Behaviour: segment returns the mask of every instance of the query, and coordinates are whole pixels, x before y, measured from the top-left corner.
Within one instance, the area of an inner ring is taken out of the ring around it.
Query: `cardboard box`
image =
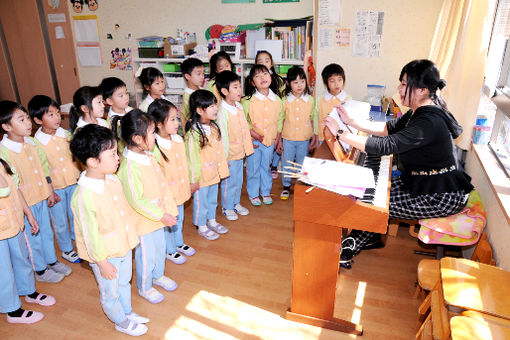
[[[197,44],[195,43],[197,42],[180,45],[176,44],[171,44],[166,40],[165,39],[164,50],[164,56],[167,58],[173,58],[185,56],[190,54],[190,50],[193,49]]]

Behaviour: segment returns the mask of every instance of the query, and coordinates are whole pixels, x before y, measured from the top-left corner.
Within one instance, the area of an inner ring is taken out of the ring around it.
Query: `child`
[[[122,116],[133,109],[129,105],[129,93],[127,90],[126,84],[120,79],[116,77],[107,77],[102,80],[99,86],[101,90],[104,101],[105,100],[106,104],[110,106],[107,119],[108,126],[112,127],[111,126],[111,121],[114,116],[118,115]]]
[[[239,101],[241,100],[242,89],[239,76],[235,73],[231,71],[223,71],[216,76],[216,86],[217,90],[223,99],[220,106],[218,117],[216,121],[220,128],[223,145],[228,162],[230,177],[223,179],[221,183],[222,203],[223,213],[228,220],[238,220],[238,214],[244,216],[249,214],[249,210],[244,207],[240,204],[241,192],[243,181],[243,161],[245,157],[253,154],[253,147],[247,121],[242,106]]]
[[[102,118],[104,114],[104,105],[100,87],[83,86],[76,91],[73,96],[73,105],[70,110],[70,127],[73,132],[78,128],[80,128],[88,124],[97,124],[108,128],[107,122]]]
[[[166,99],[164,95],[166,85],[164,79],[163,74],[157,69],[152,67],[148,67],[143,69],[139,77],[138,78],[142,85],[144,93],[147,94],[145,98],[139,106],[139,109],[143,111],[143,112],[147,112],[148,106],[156,99]]]
[[[72,155],[69,149],[69,143],[71,134],[60,126],[61,118],[57,103],[49,97],[44,95],[36,95],[30,101],[28,105],[29,113],[35,123],[40,126],[34,136],[40,147],[45,151],[49,164],[50,174],[55,192],[62,200],[54,204],[50,209],[50,215],[57,240],[59,246],[62,251],[62,257],[72,263],[76,263],[80,262],[78,255],[73,249],[73,245],[71,240],[74,236],[73,216],[70,204],[71,200],[80,172],[73,160]]]
[[[282,165],[287,167],[289,161],[303,164],[304,158],[308,154],[309,146],[315,149],[317,141],[317,120],[314,99],[310,95],[305,72],[301,67],[295,66],[290,68],[287,74],[287,86],[286,93],[287,97],[284,101],[284,109],[280,118],[278,129],[279,133],[278,139],[279,141],[278,148],[282,155]],[[283,190],[280,196],[281,200],[288,200],[290,193],[290,187],[292,179],[282,175]],[[283,136],[283,141],[279,138]]]
[[[262,194],[262,202],[267,205],[272,204],[272,199],[270,195],[272,184],[272,177],[270,171],[270,167],[277,135],[277,123],[281,112],[283,108],[281,98],[274,93],[278,90],[276,84],[272,80],[268,69],[263,65],[258,64],[251,69],[245,83],[245,97],[242,102],[243,108],[248,121],[253,142],[254,153],[247,157],[247,189],[249,198],[252,205],[257,206],[262,205],[258,194]]]
[[[0,208],[2,212],[0,218],[0,272],[0,313],[7,313],[7,322],[29,324],[40,321],[43,317],[43,313],[22,309],[19,295],[25,295],[25,301],[43,306],[49,306],[54,305],[56,301],[52,296],[41,294],[36,291],[33,270],[29,263],[27,246],[23,234],[24,221],[23,213],[27,213],[27,218],[32,227],[32,232],[38,233],[38,224],[22,195],[17,188],[17,177],[5,161],[0,158]]]
[[[221,144],[221,134],[218,126],[215,122],[218,110],[215,96],[207,90],[197,90],[190,97],[190,107],[191,117],[187,123],[185,139],[191,183],[200,183],[200,189],[193,194],[193,222],[198,228],[198,234],[208,240],[215,240],[222,234],[227,233],[228,229],[216,221],[216,214],[218,191],[218,184],[220,180],[229,176],[228,168],[224,150]]]
[[[327,90],[319,100],[318,107],[318,133],[320,144],[324,139],[324,121],[334,107],[343,104],[344,102],[353,99],[343,90],[345,83],[345,73],[343,68],[337,64],[333,63],[326,66],[321,73],[324,84],[326,86]]]
[[[29,115],[23,106],[11,101],[0,101],[0,132],[5,133],[1,142],[0,156],[16,169],[19,175],[19,187],[39,226],[39,233],[30,233],[29,219],[25,219],[25,236],[29,247],[32,264],[38,281],[55,283],[60,281],[66,276],[70,275],[72,271],[70,267],[57,261],[54,245],[53,233],[50,221],[48,208],[53,206],[60,198],[54,192],[48,166],[48,162],[45,153],[30,136],[32,125]]]
[[[158,99],[149,105],[148,114],[156,123],[156,140],[153,152],[156,159],[161,166],[178,209],[177,225],[165,227],[166,248],[167,252],[166,258],[176,264],[182,264],[186,262],[186,258],[182,255],[191,256],[195,254],[195,250],[191,246],[184,244],[182,231],[184,215],[184,204],[191,196],[191,192],[198,190],[198,185],[190,186],[184,141],[177,133],[179,128],[178,113],[177,108],[167,100]]]
[[[104,312],[111,321],[115,323],[115,329],[124,333],[135,336],[147,333],[147,326],[142,325],[150,320],[140,316],[133,312],[131,302],[132,249],[138,244],[138,240],[135,227],[138,217],[136,213],[129,205],[124,195],[122,186],[119,180],[115,175],[119,162],[116,143],[113,134],[109,129],[96,125],[90,124],[79,130],[71,141],[70,147],[73,155],[85,165],[86,169],[78,181],[78,186],[72,198],[72,205],[76,227],[76,243],[80,257],[90,263],[100,292],[100,301]]]
[[[220,73],[224,71],[233,71],[233,64],[229,55],[224,51],[219,51],[212,56],[209,63],[210,67],[210,79],[207,85],[207,90],[208,90],[214,93],[218,103],[221,103],[222,97],[215,86],[216,76]]]
[[[255,59],[255,63],[263,65],[267,67],[271,74],[272,82],[277,85],[278,92],[274,92],[279,96],[282,97],[285,90],[285,81],[276,73],[272,56],[267,50],[262,50],[257,52]],[[275,148],[272,159],[271,164],[271,174],[273,179],[278,179],[278,172],[277,167],[281,157],[281,153]]]
[[[178,212],[174,201],[168,188],[168,184],[158,163],[150,151],[154,149],[155,143],[155,123],[147,114],[140,110],[134,109],[122,117],[118,116],[113,118],[112,125],[117,139],[119,133],[117,127],[120,120],[120,135],[126,146],[122,155],[122,161],[118,171],[118,176],[122,184],[128,202],[138,213],[142,218],[141,222],[137,224],[137,231],[140,241],[135,251],[136,275],[139,294],[151,303],[160,303],[165,297],[151,286],[154,284],[161,287],[168,291],[174,291],[177,287],[177,283],[164,275],[165,265],[165,242],[164,227],[176,225]]]
[[[181,125],[184,132],[186,126],[186,122],[190,119],[190,106],[189,102],[191,94],[195,91],[203,87],[205,80],[205,68],[204,64],[200,59],[194,58],[187,58],[181,65],[181,70],[184,78],[185,78],[187,86],[184,91],[182,107],[181,114]]]

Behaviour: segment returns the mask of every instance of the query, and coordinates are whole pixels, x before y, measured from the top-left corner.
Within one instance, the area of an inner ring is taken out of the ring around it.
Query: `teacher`
[[[473,188],[468,175],[459,168],[459,164],[454,153],[455,147],[453,140],[461,134],[462,129],[448,109],[439,92],[446,86],[446,82],[440,78],[438,67],[431,60],[414,60],[404,66],[400,74],[398,90],[403,105],[410,107],[409,111],[400,117],[387,122],[374,122],[353,118],[341,107],[336,108],[343,122],[373,136],[371,137],[360,136],[339,129],[334,119],[328,117],[324,123],[337,138],[370,155],[377,156],[395,154],[398,158],[398,165],[401,175],[392,179],[390,194],[389,211],[390,218],[411,219],[419,219],[443,217],[458,213],[466,206],[469,194]],[[341,263],[343,267],[350,268],[352,257],[356,255],[363,249],[382,245],[379,234],[354,229],[349,236],[342,241]]]

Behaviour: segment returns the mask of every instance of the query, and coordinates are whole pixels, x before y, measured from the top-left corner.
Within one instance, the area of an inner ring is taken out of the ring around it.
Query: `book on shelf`
[[[305,55],[306,51],[311,49],[313,21],[304,19],[299,19],[295,20],[285,20],[281,21],[277,20],[271,23],[271,26],[266,27],[266,39],[273,40],[282,40],[283,44],[282,55],[282,59],[299,59],[303,60]]]

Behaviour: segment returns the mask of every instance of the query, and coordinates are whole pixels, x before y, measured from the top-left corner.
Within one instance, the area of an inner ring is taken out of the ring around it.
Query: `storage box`
[[[196,42],[185,44],[180,45],[176,44],[170,44],[167,39],[166,41],[165,39],[164,50],[164,56],[168,58],[172,58],[184,56],[190,54],[190,50],[192,49],[197,45]]]
[[[279,74],[284,74],[286,77],[286,73],[287,74],[289,69],[293,67],[293,65],[280,65],[278,66],[279,70]]]
[[[172,76],[173,75],[169,76],[165,76],[165,80],[169,89],[183,89],[185,86],[184,78],[181,76],[176,76],[178,75]]]
[[[140,48],[142,47],[138,48],[138,53],[140,58],[163,58],[164,56],[163,51],[164,53],[164,49],[162,48]]]
[[[181,65],[175,64],[163,64],[164,72],[179,72],[181,71],[180,66]]]

